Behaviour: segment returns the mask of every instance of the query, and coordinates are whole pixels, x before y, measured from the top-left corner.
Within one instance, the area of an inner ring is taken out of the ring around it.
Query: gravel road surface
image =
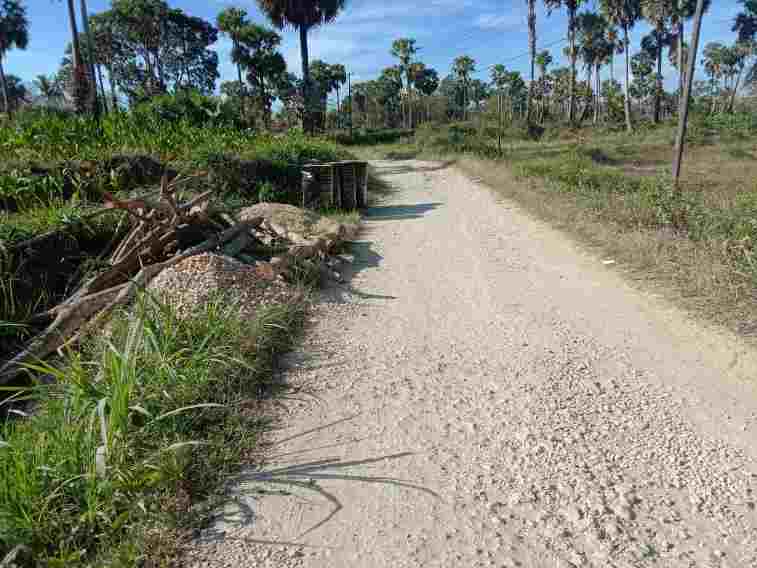
[[[383,161],[373,164],[395,193],[368,212],[366,226],[344,271],[347,282],[326,290],[301,348],[286,359],[286,380],[302,390],[282,402],[267,464],[261,469],[247,471],[232,489],[229,504],[187,554],[185,566],[314,568],[411,567],[757,567],[757,356],[738,339],[694,323],[659,298],[631,287],[618,275],[623,266],[606,263],[454,169],[435,162]]]

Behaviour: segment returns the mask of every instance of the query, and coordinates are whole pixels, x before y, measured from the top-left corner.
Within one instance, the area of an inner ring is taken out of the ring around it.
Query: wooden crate
[[[340,193],[338,187],[338,182],[335,169],[333,164],[309,164],[303,167],[302,194],[302,204],[304,208],[337,208],[341,206]]]
[[[302,206],[309,208],[333,208],[350,210],[367,206],[367,187],[368,183],[366,162],[352,161],[339,162],[320,164],[309,164],[303,167],[302,192]]]

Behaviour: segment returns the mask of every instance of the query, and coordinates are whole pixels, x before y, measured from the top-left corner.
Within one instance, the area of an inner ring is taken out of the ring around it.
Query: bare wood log
[[[215,192],[215,190],[208,190],[185,203],[178,207],[179,212],[190,210],[196,205],[200,203],[209,199]]]
[[[20,353],[0,368],[0,385],[5,385],[20,376],[24,369],[24,365],[43,359],[58,349],[90,316],[108,305],[125,285],[120,285],[89,296],[74,304],[63,307],[57,314],[56,318],[48,328],[32,340],[30,344]]]

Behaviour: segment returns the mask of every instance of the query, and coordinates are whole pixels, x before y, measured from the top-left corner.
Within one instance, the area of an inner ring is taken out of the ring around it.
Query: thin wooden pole
[[[351,73],[348,73],[348,93],[350,101],[350,111],[349,124],[350,138],[354,137],[353,136],[353,112],[354,102],[352,97],[351,84]]]
[[[694,24],[692,34],[692,42],[688,58],[686,79],[684,83],[684,89],[682,106],[679,121],[678,131],[673,166],[673,179],[674,187],[676,192],[680,191],[679,184],[687,126],[688,116],[692,86],[696,64],[696,60],[700,35],[702,19],[704,8],[704,0],[698,0],[696,8]]]

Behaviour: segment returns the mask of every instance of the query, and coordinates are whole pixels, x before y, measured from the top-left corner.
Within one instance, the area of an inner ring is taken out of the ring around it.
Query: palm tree
[[[657,76],[655,97],[654,104],[654,122],[659,123],[661,119],[661,107],[663,91],[662,58],[663,46],[667,39],[665,35],[666,29],[666,24],[674,19],[675,7],[672,0],[642,0],[642,12],[645,18],[654,29],[655,46],[657,65]]]
[[[95,67],[95,51],[89,24],[89,19],[86,0],[80,0],[80,7],[85,39],[87,48],[88,76],[89,81],[92,86],[89,93],[91,100],[91,109],[96,119],[100,117],[100,108],[97,91]]]
[[[216,20],[218,29],[232,40],[232,51],[231,56],[232,62],[236,65],[239,85],[241,90],[239,94],[240,110],[240,114],[243,120],[245,119],[245,100],[246,90],[242,78],[242,74],[240,37],[247,23],[247,13],[244,9],[232,7],[228,7],[219,13]]]
[[[468,56],[460,56],[453,61],[453,73],[462,84],[463,104],[463,120],[465,120],[467,116],[468,98],[468,90],[470,81],[470,77],[475,71],[475,61]]]
[[[738,32],[740,41],[749,41],[754,40],[757,35],[757,0],[739,0],[744,8],[736,17],[733,24],[732,31]]]
[[[302,63],[303,87],[303,95],[305,102],[305,110],[303,118],[303,127],[306,132],[311,132],[311,126],[308,116],[310,85],[310,81],[308,61],[308,32],[311,28],[333,22],[348,0],[257,0],[258,5],[263,12],[267,14],[273,25],[279,29],[291,27],[299,31]]]
[[[535,0],[527,0],[528,6],[528,24],[529,42],[530,64],[530,79],[527,103],[527,122],[531,122],[533,107],[534,86],[535,78],[536,52],[536,23]]]
[[[553,63],[553,58],[548,50],[543,50],[538,53],[535,60],[540,72],[540,85],[541,111],[540,122],[542,124],[547,113],[548,104],[546,99],[547,93],[547,68]]]
[[[29,37],[28,32],[28,21],[25,8],[19,0],[0,0],[0,88],[2,92],[4,112],[10,117],[12,112],[9,97],[7,81],[2,63],[3,57],[12,49],[26,49]]]
[[[630,65],[629,32],[641,18],[641,8],[639,0],[601,0],[601,8],[602,12],[611,23],[620,27],[623,31],[623,36],[622,43],[625,55],[625,98],[624,105],[625,109],[626,127],[628,132],[632,132],[633,128],[631,112],[630,95]]]
[[[412,121],[410,103],[412,88],[412,74],[411,67],[414,58],[418,50],[415,39],[402,38],[394,41],[392,46],[391,55],[399,59],[400,62],[399,67],[405,82],[406,98],[407,102],[404,120],[404,126],[409,129]]]
[[[674,66],[679,72],[679,94],[682,99],[684,85],[685,67],[685,63],[684,58],[686,54],[684,35],[684,20],[691,19],[694,15],[696,7],[696,0],[676,0],[675,9],[672,16],[673,32],[674,38],[671,47],[676,56],[676,63]],[[710,9],[711,0],[705,0],[703,4],[703,11],[706,12]]]
[[[83,112],[87,85],[86,84],[86,76],[81,65],[82,60],[79,41],[79,37],[73,0],[67,0],[67,5],[72,38],[73,77],[73,83],[72,87],[75,110],[80,113]]]
[[[570,122],[574,121],[575,107],[576,65],[577,56],[576,43],[576,18],[578,10],[587,0],[543,0],[550,14],[552,10],[558,9],[564,5],[568,13],[568,29],[569,49],[568,53],[571,65],[571,72],[569,88],[569,104],[568,113]]]
[[[63,97],[63,92],[59,80],[54,75],[50,77],[41,74],[32,82],[38,91],[40,96],[44,98],[48,101],[56,101]]]
[[[333,64],[331,67],[331,87],[336,90],[337,96],[337,114],[338,128],[341,124],[341,104],[340,89],[347,81],[347,75],[345,67],[341,64]]]
[[[724,78],[724,63],[726,46],[718,42],[710,42],[705,46],[703,54],[704,60],[704,68],[705,72],[711,79],[711,83],[713,88],[711,110],[712,114],[716,111],[718,97],[715,89],[716,85],[719,87],[720,80]]]
[[[594,121],[598,121],[599,91],[596,86],[599,82],[598,78],[601,65],[607,56],[605,33],[607,22],[601,15],[591,12],[583,12],[577,18],[577,35],[578,51],[584,63],[587,73],[587,82],[590,92],[594,90]],[[588,112],[589,104],[588,99],[580,118],[583,120]],[[592,90],[592,77],[595,72],[595,86]]]

